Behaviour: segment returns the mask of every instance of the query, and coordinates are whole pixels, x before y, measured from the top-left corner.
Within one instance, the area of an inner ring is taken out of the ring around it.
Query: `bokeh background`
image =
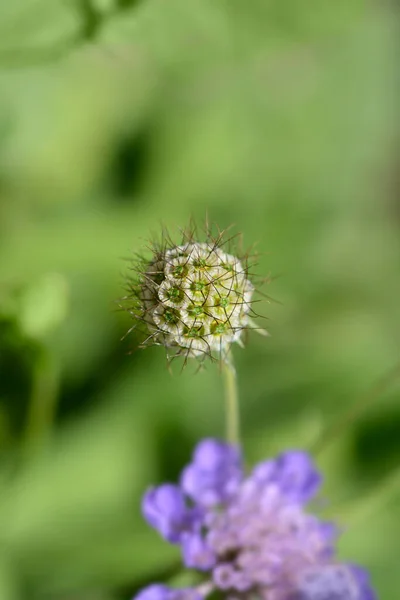
[[[164,222],[173,234],[193,216],[202,224],[206,214],[223,229],[233,223],[243,234],[245,247],[257,243],[260,274],[273,277],[266,292],[277,301],[258,305],[272,337],[251,336],[246,350],[236,349],[246,456],[249,464],[291,446],[312,449],[325,475],[325,514],[337,518],[345,530],[340,546],[341,556],[369,567],[380,599],[399,600],[400,410],[396,365],[400,358],[400,207],[398,193],[398,132],[393,45],[399,19],[395,3],[354,0],[245,0],[0,0],[0,600],[129,600],[139,585],[173,575],[178,554],[145,525],[140,514],[140,496],[148,484],[176,478],[199,437],[223,435],[222,383],[217,366],[196,374],[196,364],[168,373],[162,347],[138,351],[136,334],[119,341],[130,326],[129,315],[116,311],[129,259]]]

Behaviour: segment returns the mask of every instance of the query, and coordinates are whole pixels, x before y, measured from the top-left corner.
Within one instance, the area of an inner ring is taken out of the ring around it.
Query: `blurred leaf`
[[[25,289],[20,298],[20,304],[18,314],[19,322],[22,330],[27,336],[35,338],[40,338],[55,328],[65,319],[68,308],[68,291],[66,279],[58,274],[48,274]]]
[[[140,417],[134,412],[112,414],[107,410],[97,417],[58,437],[37,455],[33,454],[19,474],[1,491],[0,518],[1,526],[0,547],[7,550],[7,557],[18,566],[19,575],[33,581],[41,581],[41,586],[70,587],[81,581],[92,582],[93,573],[103,572],[103,581],[107,583],[120,583],[137,576],[158,563],[170,554],[169,548],[161,545],[156,557],[153,552],[153,543],[157,541],[157,536],[148,532],[141,519],[137,499],[142,490],[148,463],[145,458],[147,445],[145,430],[141,430]]]
[[[21,596],[16,578],[17,573],[12,570],[9,565],[7,560],[3,562],[3,557],[1,557],[0,562],[0,597],[4,600],[20,600]]]
[[[58,51],[65,46],[77,33],[79,29],[78,16],[71,3],[60,0],[33,0],[28,3],[24,0],[14,0],[10,3],[6,0],[1,0],[0,5],[0,66],[9,66],[20,63],[24,64],[47,59],[57,55]]]

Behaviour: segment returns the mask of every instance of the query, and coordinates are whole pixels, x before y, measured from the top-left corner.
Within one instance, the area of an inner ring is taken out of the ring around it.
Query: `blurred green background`
[[[234,223],[248,246],[256,242],[260,255],[258,273],[275,277],[267,292],[280,302],[260,305],[259,311],[269,318],[270,339],[251,334],[247,350],[235,349],[240,388],[245,450],[249,464],[289,447],[319,448],[316,458],[325,475],[326,513],[339,519],[345,530],[340,549],[342,556],[369,567],[379,598],[399,600],[400,388],[394,373],[364,408],[349,418],[343,417],[400,358],[400,209],[396,171],[398,135],[394,67],[394,38],[399,18],[394,4],[356,0],[219,0],[0,0],[0,600],[128,600],[138,586],[162,578],[175,565],[178,554],[145,525],[140,515],[139,498],[148,484],[176,478],[199,437],[223,435],[222,381],[215,365],[195,375],[195,364],[169,375],[162,347],[128,353],[138,344],[135,335],[119,341],[130,326],[129,315],[116,311],[115,300],[123,294],[125,258],[140,250],[162,221],[175,233],[193,215],[202,223],[206,214],[222,228]],[[323,432],[343,418],[330,437]]]

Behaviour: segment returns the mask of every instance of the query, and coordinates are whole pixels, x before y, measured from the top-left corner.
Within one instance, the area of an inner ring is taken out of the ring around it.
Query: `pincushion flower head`
[[[215,594],[228,600],[375,600],[376,596],[370,586],[367,573],[359,567],[339,561],[335,555],[336,527],[331,523],[322,521],[306,510],[307,503],[316,495],[322,481],[308,454],[300,451],[285,452],[276,458],[261,463],[247,475],[244,471],[238,446],[211,439],[200,441],[195,450],[192,461],[183,471],[179,485],[165,484],[147,491],[143,500],[143,512],[146,519],[167,541],[180,547],[184,566],[202,573],[202,581],[192,588],[173,589],[161,584],[153,584],[141,591],[134,600],[199,600]]]
[[[252,319],[253,314],[252,305],[255,288],[249,277],[247,257],[238,259],[237,250],[233,253],[226,251],[230,241],[224,242],[224,232],[213,235],[207,225],[205,241],[199,241],[198,231],[193,227],[183,232],[181,243],[176,245],[166,233],[160,243],[154,243],[151,248],[152,258],[140,258],[133,268],[138,276],[130,281],[126,306],[134,319],[145,324],[148,334],[143,345],[154,344],[165,346],[170,354],[203,359],[207,357],[225,357],[232,343],[243,344],[243,333],[250,328],[257,328]]]

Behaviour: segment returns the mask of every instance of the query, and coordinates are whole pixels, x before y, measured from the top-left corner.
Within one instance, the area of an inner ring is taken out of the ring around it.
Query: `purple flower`
[[[185,565],[190,568],[196,568],[202,571],[206,571],[213,567],[216,561],[216,558],[214,552],[200,533],[196,534],[189,534],[183,537],[182,544],[182,552]]]
[[[353,574],[356,579],[359,586],[360,592],[360,600],[376,600],[376,596],[370,585],[369,575],[368,575],[367,571],[356,565],[351,565],[351,569]]]
[[[164,485],[146,492],[143,504],[144,517],[168,540],[180,545],[185,566],[208,574],[208,580],[197,589],[171,590],[162,586],[151,586],[139,594],[139,600],[193,600],[217,591],[228,600],[258,598],[262,600],[375,600],[367,575],[361,568],[336,561],[335,554],[336,527],[306,512],[304,506],[317,492],[322,480],[308,455],[299,451],[286,452],[274,459],[260,463],[247,478],[242,469],[240,452],[238,448],[216,440],[206,439],[195,448],[192,462],[183,470],[180,486]]]
[[[177,486],[169,484],[165,484],[147,491],[143,499],[142,506],[143,513],[147,521],[168,541],[173,543],[177,543],[181,540],[184,533],[188,531],[194,531],[199,523],[199,511],[195,509],[191,509],[187,507],[183,493]]]
[[[241,454],[238,448],[217,440],[206,439],[199,443],[194,453],[193,462],[184,469],[181,479],[181,486],[184,492],[193,500],[200,505],[208,507],[225,502],[237,491],[243,476],[241,461]]]
[[[295,593],[289,600],[363,600],[374,599],[374,595],[367,582],[365,577],[360,577],[360,573],[349,565],[337,564],[310,568],[303,571],[300,576]]]
[[[145,588],[138,593],[135,598],[137,600],[169,600],[171,591],[166,586],[159,584],[154,584]]]
[[[316,493],[320,486],[322,478],[315,468],[308,454],[300,451],[290,451],[282,454],[276,459],[267,461],[262,463],[256,467],[253,473],[253,477],[261,483],[265,484],[269,482],[278,485],[282,493],[289,500],[300,503],[309,501]]]
[[[153,584],[143,589],[135,596],[135,600],[202,600],[201,596],[194,588],[171,589],[164,585],[160,584]]]

